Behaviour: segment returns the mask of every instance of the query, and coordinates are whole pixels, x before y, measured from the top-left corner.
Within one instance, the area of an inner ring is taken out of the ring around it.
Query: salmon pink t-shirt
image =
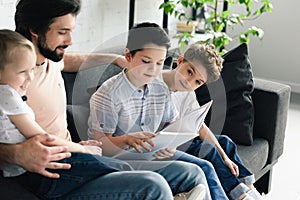
[[[71,140],[70,134],[67,129],[66,110],[66,96],[64,82],[62,77],[61,72],[64,66],[64,61],[54,62],[49,60],[41,66],[35,67],[34,72],[34,77],[27,91],[27,95],[28,99],[27,101],[28,105],[32,108],[35,114],[36,121],[44,130],[50,134],[53,134],[67,140]]]

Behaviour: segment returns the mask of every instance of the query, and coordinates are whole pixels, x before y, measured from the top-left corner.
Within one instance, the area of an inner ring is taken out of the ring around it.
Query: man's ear
[[[36,33],[31,29],[29,29],[29,31],[31,35],[32,40],[32,42],[34,38],[37,39],[38,38],[38,34]]]
[[[177,58],[177,66],[178,66],[183,63],[184,57],[185,56],[181,55]]]
[[[129,62],[131,62],[132,58],[132,56],[129,49],[127,47],[125,50],[125,54],[124,52],[126,60]]]

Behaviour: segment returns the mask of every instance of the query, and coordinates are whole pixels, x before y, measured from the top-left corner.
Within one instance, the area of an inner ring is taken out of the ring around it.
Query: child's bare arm
[[[138,132],[126,134],[119,136],[113,137],[111,134],[94,131],[95,137],[95,139],[102,142],[103,144],[103,151],[105,155],[114,155],[123,149],[126,149],[127,147],[131,147],[135,148],[137,152],[143,152],[141,148],[141,147],[147,150],[147,151],[151,151],[151,149],[146,143],[150,144],[151,146],[155,145],[151,139],[152,138],[156,136],[154,133],[146,132]]]
[[[199,130],[199,137],[200,139],[211,143],[214,144],[218,151],[222,157],[224,161],[228,167],[235,176],[239,176],[239,169],[237,165],[232,161],[229,158],[219,143],[217,139],[210,129],[207,127],[205,123],[203,123]]]
[[[18,129],[27,139],[39,134],[44,134],[47,132],[41,128],[32,118],[30,115],[26,114],[20,114],[18,115],[10,115],[8,116],[11,121],[13,122]],[[68,152],[73,152],[88,153],[88,151],[82,145],[72,142],[63,139],[56,136],[53,137],[56,137],[55,143],[53,143],[53,146],[58,146],[56,145],[62,146],[66,146]],[[48,144],[51,145],[51,143]]]

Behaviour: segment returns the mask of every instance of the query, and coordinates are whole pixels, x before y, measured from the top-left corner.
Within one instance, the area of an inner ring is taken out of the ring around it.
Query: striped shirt
[[[143,131],[155,132],[159,130],[162,124],[172,121],[177,117],[177,111],[174,105],[170,99],[170,93],[168,88],[165,83],[157,79],[155,79],[152,83],[147,85],[144,91],[132,85],[126,76],[124,70],[122,72],[104,82],[101,86],[92,96],[90,100],[90,114],[88,122],[89,128],[88,133],[90,138],[93,138],[93,130],[100,132],[113,134],[113,136],[119,136],[127,133]]]

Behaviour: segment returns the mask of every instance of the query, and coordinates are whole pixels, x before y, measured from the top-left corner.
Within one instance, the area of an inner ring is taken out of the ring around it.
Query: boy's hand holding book
[[[132,133],[126,134],[127,140],[126,138],[127,142],[126,143],[131,147],[133,147],[137,152],[142,153],[143,151],[141,148],[141,147],[145,149],[146,151],[150,152],[151,150],[152,149],[148,146],[150,145],[150,146],[154,147],[155,145],[153,141],[150,139],[156,137],[156,134],[149,132],[136,132]],[[149,145],[146,144],[147,142]]]

